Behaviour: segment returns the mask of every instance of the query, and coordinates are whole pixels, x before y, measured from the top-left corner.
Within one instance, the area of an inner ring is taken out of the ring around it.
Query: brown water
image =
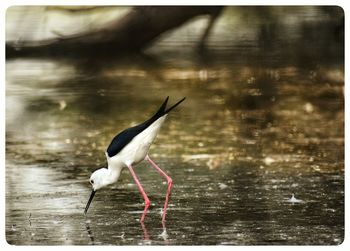
[[[199,19],[192,26],[180,29],[148,50],[146,54],[113,61],[45,59],[11,59],[6,63],[6,238],[9,243],[18,245],[69,244],[123,245],[152,244],[156,245],[209,244],[253,245],[260,244],[340,244],[344,237],[344,102],[343,93],[344,81],[342,40],[333,39],[334,23],[326,11],[305,8],[295,9],[293,16],[300,21],[292,24],[279,22],[286,12],[276,9],[274,19],[265,14],[246,23],[244,9],[229,9],[219,22],[209,43],[208,53],[199,57],[193,49],[197,25],[201,27]],[[173,178],[174,186],[165,226],[161,222],[161,213],[167,186],[157,172],[146,163],[139,164],[135,169],[151,201],[150,210],[143,226],[139,221],[143,208],[143,201],[127,170],[123,171],[118,184],[97,193],[87,216],[82,214],[90,193],[89,177],[92,171],[105,163],[104,152],[113,136],[121,130],[146,120],[169,94],[171,104],[186,95],[186,101],[170,114],[150,151],[150,156]],[[225,27],[235,27],[235,34],[226,32]],[[290,200],[293,193],[301,201],[294,202]],[[242,19],[235,17],[234,13],[240,13]]]

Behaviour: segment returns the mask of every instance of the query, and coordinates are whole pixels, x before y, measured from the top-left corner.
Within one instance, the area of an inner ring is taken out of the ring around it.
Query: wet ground
[[[301,21],[294,25],[269,22],[258,17],[246,23],[243,11],[241,23],[226,13],[226,22],[219,21],[213,34],[221,34],[228,29],[225,25],[235,23],[236,35],[216,36],[209,41],[209,51],[200,57],[191,46],[196,39],[196,29],[189,27],[160,41],[142,56],[134,56],[115,62],[102,62],[91,59],[84,62],[60,59],[10,59],[6,65],[6,238],[9,243],[19,245],[67,244],[126,245],[148,244],[161,245],[197,245],[202,244],[257,245],[340,244],[344,237],[344,101],[343,94],[344,78],[341,40],[331,39],[326,43],[322,36],[328,37],[327,28],[333,32],[334,24],[323,11],[300,9],[295,14]],[[157,172],[146,163],[139,164],[135,169],[151,201],[151,207],[144,224],[138,222],[143,210],[143,201],[127,170],[123,171],[118,184],[97,193],[87,216],[82,214],[90,193],[89,177],[91,172],[105,163],[104,152],[113,136],[121,130],[147,119],[169,94],[171,104],[186,95],[186,101],[169,115],[150,151],[150,155],[173,178],[174,186],[165,226],[161,222],[161,213],[167,186]],[[313,32],[322,26],[323,33]],[[194,25],[202,26],[199,19]],[[275,12],[282,16],[286,13]]]

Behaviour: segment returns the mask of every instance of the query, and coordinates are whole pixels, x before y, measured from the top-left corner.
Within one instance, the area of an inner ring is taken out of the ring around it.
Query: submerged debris
[[[295,198],[295,197],[294,193],[293,193],[291,198],[287,200],[288,202],[293,203],[299,203],[303,202],[303,200]]]
[[[227,188],[228,186],[227,185],[223,183],[219,183],[219,188],[222,190]]]
[[[222,161],[218,158],[212,158],[208,160],[206,164],[209,168],[209,170],[213,170],[218,168],[220,166],[221,162]]]
[[[123,241],[125,238],[125,232],[122,232],[122,234],[115,237],[122,239]]]
[[[62,223],[64,221],[58,220],[54,220],[53,223],[54,224],[56,225]]]
[[[314,108],[312,104],[310,103],[306,103],[304,106],[304,110],[308,113],[312,113],[314,110]]]
[[[60,100],[59,103],[59,108],[61,111],[65,109],[67,105],[65,101],[66,100]]]
[[[266,157],[264,160],[264,162],[266,165],[270,165],[275,162],[275,159],[274,159],[270,157]]]

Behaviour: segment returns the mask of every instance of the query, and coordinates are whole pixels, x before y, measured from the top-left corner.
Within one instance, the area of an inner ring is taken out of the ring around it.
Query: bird
[[[154,115],[142,123],[138,125],[128,128],[122,131],[113,138],[105,153],[107,161],[107,167],[101,168],[93,172],[90,177],[89,181],[92,187],[92,191],[84,211],[85,216],[97,191],[112,184],[117,182],[123,168],[127,167],[129,170],[144,200],[145,205],[143,213],[141,217],[141,223],[143,223],[149,207],[150,205],[150,201],[134,171],[134,166],[144,160],[148,161],[153,168],[167,181],[168,186],[163,210],[162,217],[162,222],[166,221],[165,220],[169,199],[173,185],[172,178],[153,161],[148,154],[151,145],[155,139],[162,125],[170,112],[181,103],[185,100],[185,97],[169,108],[166,108],[169,97],[168,96]]]

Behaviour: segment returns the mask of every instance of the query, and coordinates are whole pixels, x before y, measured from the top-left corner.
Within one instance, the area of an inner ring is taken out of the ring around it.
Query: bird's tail
[[[167,109],[166,108],[169,97],[170,96],[168,96],[158,110],[153,116],[150,120],[150,121],[154,121],[159,118],[168,113],[182,102],[186,99],[184,98],[182,99],[174,105]]]
[[[169,97],[170,96],[168,96],[163,103],[154,116],[154,117],[158,118],[164,115],[165,113],[165,111]]]
[[[175,104],[166,110],[164,110],[164,114],[167,114],[168,113],[177,106],[185,100],[186,98],[185,97],[179,101]],[[166,101],[167,101],[169,97],[167,97]]]

